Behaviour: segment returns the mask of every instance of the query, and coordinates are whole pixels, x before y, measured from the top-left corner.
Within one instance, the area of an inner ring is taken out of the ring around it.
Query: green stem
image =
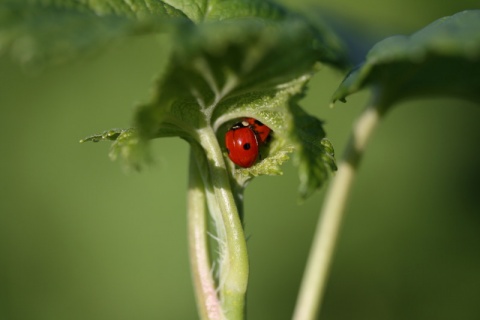
[[[245,305],[245,298],[248,280],[248,259],[246,242],[242,225],[234,198],[223,154],[213,130],[209,127],[205,127],[198,132],[202,147],[207,156],[208,175],[203,177],[207,192],[207,201],[211,215],[215,223],[219,246],[219,292],[222,308],[226,319],[237,320],[244,319]]]
[[[325,289],[330,266],[344,211],[354,177],[359,165],[360,160],[368,140],[381,117],[382,109],[374,102],[360,115],[354,127],[343,158],[339,165],[338,170],[329,187],[320,215],[306,267],[293,317],[294,320],[305,320],[316,319],[320,311],[321,302]]]
[[[199,315],[202,320],[219,320],[224,318],[222,312],[220,302],[218,298],[213,277],[209,251],[207,231],[207,225],[208,213],[206,205],[205,189],[199,170],[198,164],[195,160],[193,150],[190,154],[189,171],[188,210],[188,225],[189,249],[191,269]]]

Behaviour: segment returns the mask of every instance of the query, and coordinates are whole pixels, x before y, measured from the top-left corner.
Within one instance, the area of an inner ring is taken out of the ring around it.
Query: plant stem
[[[357,120],[337,172],[331,183],[321,210],[320,217],[317,226],[302,282],[293,318],[295,320],[310,320],[317,319],[320,309],[334,250],[346,204],[355,174],[366,145],[369,138],[381,118],[382,110],[376,103],[371,103],[364,111]]]
[[[223,154],[213,130],[209,127],[205,127],[198,132],[202,146],[206,153],[207,159],[208,173],[203,179],[206,187],[208,207],[215,223],[219,246],[219,293],[222,309],[227,320],[244,320],[245,304],[245,298],[248,281],[248,258],[246,242],[242,224],[234,198]]]
[[[191,269],[199,315],[202,320],[219,320],[223,318],[221,307],[215,287],[215,282],[213,278],[209,252],[207,233],[207,226],[208,212],[206,206],[206,201],[204,185],[200,174],[197,162],[192,150],[190,154],[189,169],[188,210],[188,225],[189,249]]]

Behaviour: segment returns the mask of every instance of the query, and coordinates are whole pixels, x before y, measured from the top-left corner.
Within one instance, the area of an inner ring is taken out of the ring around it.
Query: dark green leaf
[[[422,96],[451,96],[480,102],[480,10],[472,10],[458,13],[438,20],[410,36],[396,36],[388,38],[378,43],[371,49],[362,65],[347,76],[334,95],[333,101],[339,100],[344,101],[347,96],[367,86],[377,86],[382,105],[389,106],[400,100]]]
[[[87,4],[76,1],[57,1],[45,4],[36,2],[32,4],[24,1],[5,1],[0,4],[0,53],[10,51],[12,57],[25,65],[41,66],[46,63],[61,63],[86,54],[108,43],[131,35],[155,32],[165,27],[165,19],[172,17],[182,17],[182,13],[159,1],[146,5],[150,2],[141,2],[133,6],[127,6],[125,1],[94,1]]]

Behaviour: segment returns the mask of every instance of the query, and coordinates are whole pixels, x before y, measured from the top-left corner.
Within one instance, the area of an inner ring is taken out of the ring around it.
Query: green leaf
[[[155,32],[165,28],[165,24],[168,19],[185,17],[181,12],[160,1],[143,1],[127,7],[127,1],[92,1],[85,3],[71,0],[69,1],[44,1],[46,3],[18,1],[5,1],[0,3],[0,54],[10,51],[14,59],[27,66],[41,66],[47,63],[52,64],[64,62],[92,52],[108,43],[133,35]]]
[[[225,133],[233,123],[244,117],[252,117],[263,122],[273,130],[273,139],[262,153],[262,160],[250,168],[234,170],[240,186],[254,176],[268,174],[281,174],[280,165],[288,159],[288,153],[299,150],[296,162],[300,168],[302,196],[308,195],[323,183],[329,170],[335,169],[332,153],[325,148],[324,133],[321,122],[303,112],[296,102],[302,95],[306,84],[314,72],[325,51],[318,43],[318,38],[310,25],[296,16],[292,16],[280,21],[270,21],[255,19],[234,19],[191,25],[183,25],[174,36],[175,42],[169,67],[157,86],[157,93],[150,103],[143,105],[137,112],[135,124],[143,141],[159,137],[179,136],[188,141],[202,144],[202,129],[210,127],[215,130],[219,141],[223,142]]]
[[[423,96],[447,96],[467,99],[480,103],[480,10],[472,10],[458,13],[438,20],[410,36],[394,36],[377,43],[369,52],[364,63],[358,68],[354,70],[346,77],[333,96],[333,103],[337,100],[345,101],[347,96],[367,86],[376,86],[383,106],[389,106],[401,100]]]
[[[201,23],[206,22],[257,18],[259,22],[279,21],[291,18],[299,20],[303,18],[270,1],[250,0],[217,1],[173,0],[164,1],[154,0],[136,1],[116,0],[89,1],[65,0],[61,1],[47,0],[40,1],[16,0],[5,0],[0,3],[0,53],[10,52],[15,59],[27,66],[42,66],[47,63],[61,63],[87,54],[109,43],[132,35],[157,32],[174,26],[176,21]],[[345,52],[337,37],[318,21],[310,21],[309,27],[315,37],[311,39],[317,47],[321,60],[341,68],[346,66]]]

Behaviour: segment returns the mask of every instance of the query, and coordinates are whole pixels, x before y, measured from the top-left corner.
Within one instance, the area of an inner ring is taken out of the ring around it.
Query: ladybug
[[[247,118],[242,121],[232,126],[230,130],[228,130],[225,136],[225,143],[230,160],[241,167],[247,168],[252,166],[256,162],[259,155],[259,146],[265,143],[269,137],[271,129],[256,119],[251,118]]]
[[[258,139],[261,144],[266,143],[267,140],[270,136],[271,129],[258,120],[257,120],[253,118],[247,118],[243,121],[245,122],[245,121],[250,125],[257,135]]]

